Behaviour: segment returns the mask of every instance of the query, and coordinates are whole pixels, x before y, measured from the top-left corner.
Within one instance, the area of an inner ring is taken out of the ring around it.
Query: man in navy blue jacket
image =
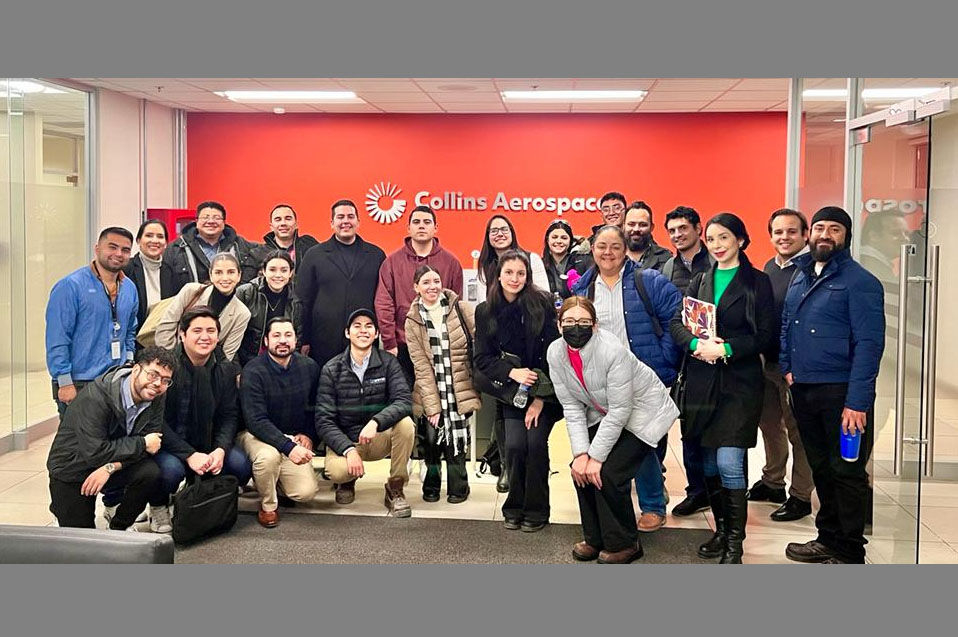
[[[816,520],[818,538],[806,543],[789,543],[785,555],[794,561],[818,563],[865,563],[864,530],[870,500],[866,466],[873,442],[875,383],[884,347],[884,292],[878,279],[852,259],[848,250],[852,232],[850,216],[840,208],[829,206],[818,211],[812,219],[810,238],[812,260],[805,264],[790,285],[783,308],[780,365],[793,397],[793,408],[821,504]],[[857,461],[844,461],[839,450],[842,432],[861,432],[861,449]]]

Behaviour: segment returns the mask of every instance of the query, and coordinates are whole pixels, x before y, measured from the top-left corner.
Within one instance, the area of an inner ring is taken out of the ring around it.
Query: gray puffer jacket
[[[625,429],[653,448],[666,433],[679,416],[679,411],[671,399],[668,391],[652,369],[640,361],[610,332],[599,329],[579,352],[583,363],[583,375],[588,392],[578,379],[569,359],[567,345],[563,339],[555,340],[549,347],[547,356],[550,368],[550,376],[564,411],[573,457],[585,453],[603,463]],[[590,444],[588,429],[597,425],[599,428]]]

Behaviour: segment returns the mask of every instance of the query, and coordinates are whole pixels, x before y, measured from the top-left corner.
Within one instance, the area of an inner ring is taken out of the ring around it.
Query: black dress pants
[[[524,421],[526,409],[519,409],[507,404],[503,404],[506,464],[509,468],[509,494],[502,508],[503,517],[512,520],[526,521],[532,524],[548,522],[550,514],[549,487],[548,483],[550,472],[548,438],[555,423],[561,416],[561,411],[547,403],[538,419],[538,425],[526,429]]]
[[[144,510],[160,476],[160,469],[151,457],[125,467],[109,478],[107,485],[116,490],[122,490],[122,495],[115,515],[111,521],[110,528],[116,530],[124,530],[133,525],[136,519]],[[60,527],[95,528],[95,516],[96,496],[84,496],[80,491],[83,482],[66,482],[50,477],[51,509]]]
[[[864,534],[871,494],[866,468],[874,441],[874,416],[872,408],[866,413],[866,428],[861,441],[861,447],[858,460],[854,462],[843,461],[840,451],[841,422],[847,391],[847,384],[810,384],[794,383],[790,388],[797,423],[821,506],[816,518],[817,540],[837,553],[845,562],[864,563],[866,542]]]
[[[646,455],[655,450],[627,430],[623,430],[602,466],[600,473],[602,485],[601,490],[590,484],[583,487],[576,486],[584,540],[593,547],[615,552],[637,545],[639,540],[635,514],[631,496],[631,481]],[[598,430],[597,425],[589,429],[590,442]]]
[[[445,458],[447,469],[447,495],[454,495],[459,496],[466,495],[468,488],[468,480],[466,466],[466,453],[455,455],[455,450],[453,444],[445,443],[440,447],[438,443],[439,429],[431,425],[423,415],[417,424],[417,435],[419,444],[427,470],[422,489],[424,493],[439,493],[441,488],[441,463]],[[443,420],[440,416],[439,427],[443,427]]]

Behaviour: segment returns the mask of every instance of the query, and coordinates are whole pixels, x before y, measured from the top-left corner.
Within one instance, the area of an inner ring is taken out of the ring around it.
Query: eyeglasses
[[[222,222],[225,218],[221,216],[201,216],[196,219],[201,223],[210,222]]]
[[[575,327],[575,326],[588,328],[593,326],[595,322],[591,319],[563,319],[560,323],[562,327]]]
[[[603,212],[620,212],[625,210],[625,206],[619,203],[620,204],[614,204],[606,206],[603,206],[599,209]]]
[[[512,233],[508,227],[499,227],[497,228],[490,228],[489,232],[490,236],[502,235],[506,235]]]
[[[155,384],[159,380],[162,386],[169,388],[173,383],[173,377],[165,377],[154,371],[150,370],[144,370],[148,380],[148,384]]]

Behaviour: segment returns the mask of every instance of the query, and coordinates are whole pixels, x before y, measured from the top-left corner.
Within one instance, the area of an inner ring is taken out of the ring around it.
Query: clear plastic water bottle
[[[532,386],[525,384],[521,384],[515,395],[513,403],[515,407],[521,409],[525,408],[528,403],[529,391]]]
[[[554,298],[554,301],[556,310],[560,310],[563,303],[563,300],[559,293],[555,293],[553,294]]]

